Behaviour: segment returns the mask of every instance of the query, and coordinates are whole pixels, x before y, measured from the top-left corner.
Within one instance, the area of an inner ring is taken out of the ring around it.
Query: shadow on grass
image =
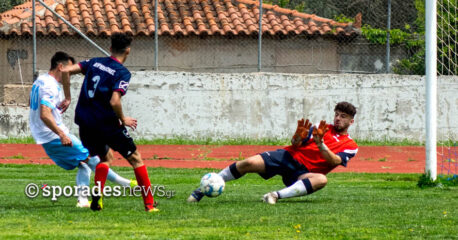
[[[282,199],[278,200],[277,204],[281,204],[285,203],[292,204],[322,204],[329,203],[333,202],[332,199],[324,199],[326,198],[320,199],[305,199],[291,198],[289,199]],[[234,200],[227,199],[223,200],[218,200],[217,204],[233,204],[238,202],[240,203],[244,203],[263,204],[268,205],[267,203],[263,202],[264,201],[260,198],[259,200],[238,200],[234,199]],[[210,200],[203,200],[202,202],[198,203],[186,203],[189,205],[194,205],[211,203]]]
[[[40,209],[47,209],[60,208],[58,209],[67,208],[77,208],[74,206],[70,206],[67,204],[56,204],[50,203],[45,205],[41,204],[40,205],[32,204],[21,204],[15,203],[17,204],[10,204],[7,206],[0,206],[0,210],[12,210],[16,209],[21,210],[27,210],[31,209],[35,210]]]

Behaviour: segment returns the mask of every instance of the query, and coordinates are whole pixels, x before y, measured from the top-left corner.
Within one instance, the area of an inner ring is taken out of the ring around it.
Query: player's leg
[[[46,152],[49,157],[59,166],[67,170],[71,170],[78,167],[78,170],[76,176],[76,183],[78,190],[78,200],[77,207],[88,207],[89,201],[88,203],[87,196],[82,196],[82,191],[84,187],[89,187],[89,184],[91,171],[84,162],[87,158],[89,154],[88,150],[83,147],[81,141],[71,134],[68,135],[72,142],[72,146],[70,147],[62,145],[60,139],[56,139],[50,142],[46,143],[42,145]]]
[[[111,181],[119,184],[123,186],[137,186],[137,181],[130,180],[123,178],[117,174],[109,168],[114,159],[112,150],[107,147],[105,147],[109,149],[108,150],[105,155],[100,155],[102,156],[99,161],[99,157],[92,157],[89,161],[91,165],[95,167],[95,174],[94,179],[96,186],[100,186],[100,190],[102,194],[98,194],[94,195],[91,204],[91,209],[96,211],[103,209],[103,201],[102,197],[105,184],[107,179]],[[102,149],[94,152],[101,152],[106,151]]]
[[[100,156],[100,161],[95,167],[95,174],[94,178],[95,186],[100,187],[99,192],[95,193],[92,197],[91,208],[93,210],[101,210],[103,207],[102,200],[103,190],[107,177],[110,165],[114,158],[112,152],[106,144],[101,133],[96,129],[87,128],[83,126],[80,126],[79,131],[80,137],[83,144],[88,150],[91,156]]]
[[[244,160],[237,162],[234,163],[224,169],[218,173],[224,180],[226,182],[233,180],[238,179],[243,176],[247,173],[264,173],[265,171],[265,164],[263,158],[259,155],[255,155]]]
[[[106,182],[110,164],[113,160],[113,154],[110,148],[104,155],[98,155],[100,156],[104,156],[100,158],[100,162],[96,165],[94,179],[95,185],[99,187],[99,192],[94,193],[92,196],[92,201],[90,206],[91,210],[95,211],[99,211],[103,209],[103,190]]]
[[[116,184],[123,186],[130,186],[132,187],[137,185],[137,181],[135,180],[130,180],[123,177],[119,175],[114,171],[110,168],[107,175],[107,180]],[[91,170],[95,172],[96,167],[100,161],[100,158],[97,156],[93,156],[95,157],[90,157],[87,162],[87,164],[90,168]]]
[[[266,163],[262,156],[260,154],[253,156],[241,161],[232,164],[224,169],[218,173],[223,179],[226,182],[238,179],[245,175],[247,173],[259,173],[262,177],[266,172]],[[199,202],[204,196],[200,188],[196,188],[187,199],[188,202]]]
[[[145,211],[151,212],[158,211],[158,210],[155,206],[154,198],[152,194],[151,183],[148,174],[147,169],[143,162],[143,161],[139,152],[135,150],[130,156],[126,157],[126,158],[132,166],[134,169],[135,174],[138,184],[142,189],[142,195],[144,203],[145,209]]]
[[[275,159],[276,167],[278,174],[282,176],[282,180],[287,187],[278,191],[271,192],[264,195],[263,198],[264,201],[270,204],[275,204],[279,198],[284,198],[295,197],[313,193],[313,192],[318,190],[325,186],[327,182],[327,179],[325,175],[318,173],[310,173],[306,167],[297,161],[286,151],[282,150],[275,153],[271,154],[271,158]]]
[[[84,195],[84,187],[89,188],[90,178],[91,172],[92,172],[88,165],[84,162],[80,162],[80,164],[78,167],[78,169],[76,177],[76,183],[78,190],[78,198],[77,207],[81,207],[81,208],[90,206],[90,204],[86,195]]]
[[[134,169],[134,171],[138,184],[142,189],[142,195],[144,203],[145,210],[149,212],[155,212],[159,210],[154,206],[156,205],[152,194],[151,183],[148,174],[146,166],[144,164],[140,154],[137,150],[136,146],[127,131],[128,130],[123,127],[116,130],[110,138],[108,145],[114,150],[120,153],[130,164]]]
[[[114,159],[113,153],[111,149],[107,149],[109,150],[104,154],[98,156],[102,156],[100,158],[100,162],[96,165],[95,172],[94,180],[96,185],[100,185],[100,189],[103,194],[103,189],[106,182],[109,170],[109,168],[111,164]]]
[[[91,158],[89,162],[91,166],[95,166],[94,170],[95,174],[94,180],[96,186],[100,186],[102,191],[106,181],[110,165],[114,158],[112,152],[107,145],[103,137],[103,134],[96,129],[88,128],[84,126],[80,126],[79,131],[80,137],[83,144],[88,150],[91,156],[99,156],[99,161],[96,165],[95,163],[97,159]]]
[[[327,178],[324,174],[316,173],[305,173],[298,177],[296,182],[289,186],[278,191],[267,193],[264,197],[264,201],[270,204],[275,204],[278,199],[296,197],[307,195],[317,191],[321,189],[326,186],[327,182]]]

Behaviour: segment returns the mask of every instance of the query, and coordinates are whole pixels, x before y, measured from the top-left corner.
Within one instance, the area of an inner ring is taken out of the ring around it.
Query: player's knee
[[[135,167],[139,165],[142,165],[143,163],[143,161],[142,161],[140,153],[137,151],[134,152],[134,153],[130,155],[127,159],[132,166]]]
[[[243,174],[249,172],[260,172],[262,167],[263,162],[261,157],[260,159],[257,154],[257,156],[250,157],[242,161],[237,163],[237,169]]]
[[[238,164],[237,163],[237,167],[239,170],[250,169],[254,166],[256,165],[256,161],[252,158],[248,158],[242,161]]]
[[[316,176],[316,180],[318,184],[321,187],[319,188],[324,188],[322,187],[326,186],[327,182],[328,181],[326,176],[322,174],[317,174]]]
[[[106,156],[100,157],[100,163],[106,163],[110,165],[111,165],[113,158],[113,157],[108,155]]]
[[[110,164],[111,164],[114,159],[114,157],[113,153],[110,148],[110,150],[106,153],[106,155],[105,156],[101,155],[99,155],[100,162],[104,162]]]
[[[133,166],[135,168],[142,165],[142,163],[143,163],[141,159],[132,158],[128,158],[128,160],[131,166]]]
[[[257,162],[255,159],[256,158],[250,158],[246,159],[246,164],[249,166],[256,166]]]

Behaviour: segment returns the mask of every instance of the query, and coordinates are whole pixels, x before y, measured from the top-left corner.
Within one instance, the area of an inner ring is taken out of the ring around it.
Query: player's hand
[[[313,134],[313,137],[316,144],[321,144],[323,141],[323,137],[325,133],[329,130],[328,125],[327,127],[326,122],[325,120],[321,120],[319,125],[318,128],[315,126],[314,126],[312,134]]]
[[[133,118],[129,117],[125,117],[120,121],[124,124],[123,125],[130,127],[133,131],[134,130],[137,128],[137,120]]]
[[[73,147],[72,146],[72,141],[67,135],[63,134],[62,135],[61,137],[60,135],[62,145],[65,146]]]
[[[301,145],[303,140],[308,136],[310,128],[312,124],[309,122],[309,118],[304,121],[303,117],[302,119],[298,120],[297,128],[292,140],[293,145],[295,146],[299,146]]]
[[[69,99],[65,99],[59,104],[58,109],[62,112],[60,113],[64,113],[68,108],[71,102],[71,100]]]

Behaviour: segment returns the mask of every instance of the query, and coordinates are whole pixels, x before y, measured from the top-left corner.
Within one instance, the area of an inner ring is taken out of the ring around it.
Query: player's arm
[[[330,166],[336,166],[342,164],[342,160],[340,156],[335,154],[331,151],[328,148],[325,144],[323,140],[323,137],[325,133],[329,130],[326,124],[326,121],[322,120],[319,125],[318,127],[314,127],[313,130],[313,138],[318,147],[319,151],[322,156]]]
[[[62,71],[63,74],[66,73],[70,75],[74,75],[77,74],[82,73],[82,69],[80,64],[78,63],[74,64],[73,64],[65,66],[64,67]]]
[[[299,120],[298,121],[297,127],[296,131],[291,140],[291,144],[296,147],[300,146],[305,142],[309,140],[311,135],[308,133],[311,133],[311,125],[312,125],[309,121],[309,119],[306,119],[305,122],[303,118]]]
[[[121,98],[122,96],[121,92],[117,91],[114,91],[110,100],[110,104],[112,107],[119,120],[123,123],[122,124],[129,127],[133,130],[135,130],[137,126],[137,120],[133,118],[124,116],[122,108]]]
[[[77,74],[82,72],[81,68],[79,64],[71,64],[73,65],[68,65],[63,67],[62,72],[62,82],[65,99],[60,103],[58,107],[61,111],[62,113],[66,111],[68,108],[71,102],[70,81],[70,75]]]
[[[72,142],[70,138],[58,127],[52,114],[52,109],[46,105],[40,104],[40,118],[47,127],[60,137],[63,146],[72,146]]]

